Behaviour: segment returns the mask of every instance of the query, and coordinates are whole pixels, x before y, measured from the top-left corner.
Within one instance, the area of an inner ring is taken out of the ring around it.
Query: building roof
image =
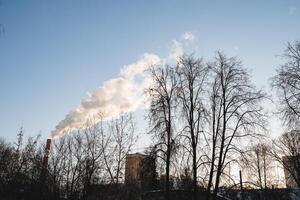
[[[137,153],[127,154],[126,157],[145,157],[146,155],[141,153],[135,152]]]

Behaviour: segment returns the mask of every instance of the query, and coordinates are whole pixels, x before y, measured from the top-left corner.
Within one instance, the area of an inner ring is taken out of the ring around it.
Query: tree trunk
[[[170,200],[170,188],[169,173],[170,169],[169,171],[170,163],[170,142],[168,138],[168,147],[167,151],[166,166],[166,174],[165,189],[165,200]]]
[[[193,196],[194,200],[197,200],[197,191],[198,193],[197,188],[197,167],[196,152],[196,146],[194,143],[193,148]]]

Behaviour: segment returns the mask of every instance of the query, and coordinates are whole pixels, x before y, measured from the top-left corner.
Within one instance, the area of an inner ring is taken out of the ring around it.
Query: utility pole
[[[241,196],[241,200],[244,200],[244,195],[243,188],[242,175],[241,170],[239,170],[240,184]]]

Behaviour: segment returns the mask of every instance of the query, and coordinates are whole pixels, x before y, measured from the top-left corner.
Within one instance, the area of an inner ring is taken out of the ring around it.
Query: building
[[[146,155],[138,153],[134,153],[136,154],[129,154],[126,156],[125,173],[125,185],[134,185],[136,186],[143,191],[148,191],[157,189],[158,183],[158,179],[156,171],[156,157],[152,154],[150,154]]]
[[[298,186],[296,181],[294,177],[299,177],[300,175],[297,173],[300,173],[298,170],[300,169],[299,162],[300,164],[299,159],[300,159],[299,156],[284,156],[283,159],[284,170],[286,185],[287,188],[295,188]]]
[[[127,154],[126,158],[125,171],[125,184],[134,184],[140,186],[141,184],[141,180],[142,164],[143,160],[147,157],[143,154],[137,153],[133,154]]]

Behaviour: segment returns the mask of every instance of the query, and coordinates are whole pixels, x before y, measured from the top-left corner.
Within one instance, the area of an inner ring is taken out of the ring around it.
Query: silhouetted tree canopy
[[[288,43],[287,47],[283,55],[286,61],[286,63],[281,66],[277,69],[277,74],[273,78],[272,86],[277,89],[277,93],[280,101],[279,102],[280,112],[286,124],[294,128],[299,127],[300,123],[300,41],[296,41],[293,43]]]

